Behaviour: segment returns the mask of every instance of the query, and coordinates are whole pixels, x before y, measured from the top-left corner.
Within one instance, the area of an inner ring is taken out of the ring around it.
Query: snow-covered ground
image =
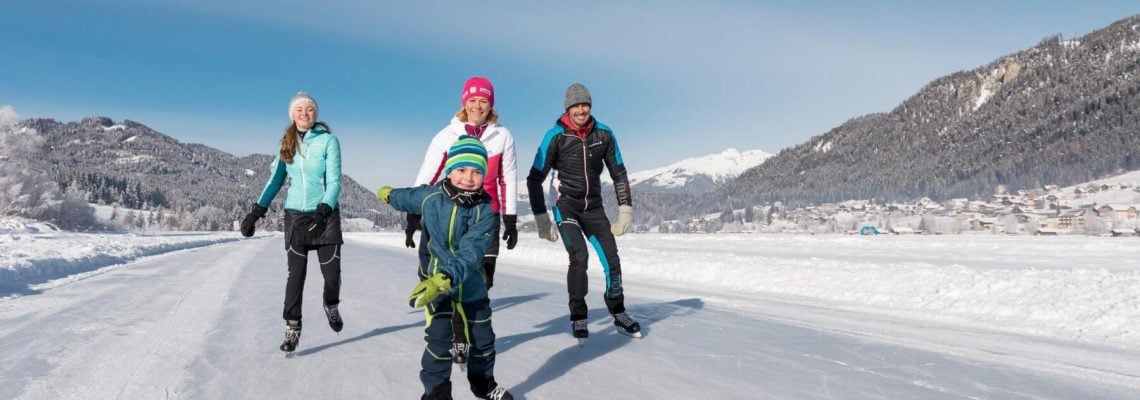
[[[65,232],[56,230],[46,224],[30,222],[25,223],[13,218],[0,219],[0,297],[45,289],[58,284],[84,278],[99,269],[125,263],[142,257],[236,240],[241,237],[235,232],[200,233],[194,232],[183,232],[132,234],[101,233],[97,234]]]
[[[1100,205],[1113,204],[1134,205],[1140,202],[1140,192],[1134,190],[1140,186],[1140,171],[1132,171],[1098,180],[1091,181],[1062,188],[1061,190],[1068,195],[1071,199],[1064,202],[1071,207],[1075,207],[1086,206],[1096,204]],[[1077,188],[1093,185],[1113,185],[1115,184],[1123,184],[1128,185],[1131,189],[1119,190],[1112,190],[1094,193],[1086,195],[1078,199],[1074,198],[1073,194]]]
[[[644,324],[645,337],[637,341],[614,333],[602,306],[600,268],[591,257],[591,339],[579,348],[568,334],[565,283],[566,256],[560,245],[524,233],[516,250],[503,250],[492,294],[499,356],[495,375],[521,399],[727,398],[755,399],[1131,399],[1140,388],[1140,238],[949,236],[945,237],[786,235],[629,235],[619,238],[628,310]],[[297,358],[286,360],[276,348],[282,333],[280,314],[285,268],[280,236],[226,243],[144,259],[91,273],[88,279],[64,282],[44,291],[0,301],[0,398],[38,399],[105,398],[415,398],[422,390],[416,376],[422,344],[423,314],[406,307],[406,294],[414,283],[415,253],[404,247],[402,233],[350,234],[343,250],[345,331],[336,336],[321,322],[319,273],[312,269],[305,297],[306,326]],[[473,399],[458,368],[453,375],[456,399]]]

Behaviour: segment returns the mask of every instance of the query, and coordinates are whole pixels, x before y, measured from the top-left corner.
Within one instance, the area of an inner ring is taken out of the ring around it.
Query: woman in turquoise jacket
[[[422,356],[420,378],[425,390],[422,400],[452,399],[450,375],[452,367],[450,350],[454,335],[464,334],[453,330],[452,313],[461,313],[471,341],[471,355],[467,362],[467,379],[476,398],[499,400],[512,398],[511,394],[496,382],[493,375],[496,356],[490,303],[482,262],[489,243],[494,240],[493,229],[497,216],[492,210],[489,197],[483,189],[483,182],[487,167],[487,151],[480,139],[463,134],[449,149],[444,168],[445,179],[435,185],[396,189],[386,186],[378,190],[377,197],[399,211],[420,214],[422,228],[434,239],[426,242],[430,255],[429,262],[420,266],[421,281],[412,292],[408,304],[414,307],[425,307],[426,318],[425,337],[426,345]]]
[[[242,234],[247,237],[254,235],[256,221],[265,215],[269,206],[288,177],[289,183],[284,206],[284,223],[288,271],[283,316],[286,322],[286,334],[280,350],[292,353],[295,349],[301,333],[302,296],[307,267],[307,256],[310,251],[316,250],[324,282],[323,302],[329,326],[338,333],[344,325],[338,309],[341,282],[340,271],[340,248],[343,243],[338,205],[340,189],[341,163],[339,142],[324,122],[317,122],[318,107],[314,99],[305,92],[298,92],[289,102],[289,114],[292,122],[286,129],[268,181],[253,209],[242,221]]]

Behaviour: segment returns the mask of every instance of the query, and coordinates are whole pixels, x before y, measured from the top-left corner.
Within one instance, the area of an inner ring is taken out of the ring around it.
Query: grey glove
[[[611,231],[613,235],[620,236],[629,231],[632,226],[633,219],[632,206],[626,205],[621,205],[618,210],[619,212],[617,220],[611,226]]]
[[[547,213],[535,214],[535,220],[539,237],[553,242],[558,240],[558,236],[557,227],[553,225],[549,216]]]

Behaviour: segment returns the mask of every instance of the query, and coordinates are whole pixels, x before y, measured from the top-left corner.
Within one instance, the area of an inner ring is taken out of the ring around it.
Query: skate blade
[[[290,351],[285,353],[285,357],[286,359],[290,359],[294,358],[295,354],[295,352],[294,351]]]
[[[642,338],[642,334],[640,331],[638,332],[631,333],[627,332],[622,329],[618,329],[618,332],[624,335],[634,338]]]
[[[577,338],[577,346],[580,347],[584,347],[585,344],[587,339],[585,338]]]

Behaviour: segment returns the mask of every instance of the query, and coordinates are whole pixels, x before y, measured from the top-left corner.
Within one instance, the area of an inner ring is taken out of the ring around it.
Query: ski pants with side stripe
[[[308,254],[310,250],[316,250],[320,267],[324,280],[323,301],[325,305],[335,305],[340,303],[339,293],[341,287],[340,244],[329,244],[316,246],[304,245],[290,245],[287,249],[288,276],[286,286],[283,316],[284,320],[302,320],[302,295],[307,274]]]
[[[587,243],[594,248],[599,257],[606,283],[603,297],[608,310],[612,314],[625,312],[620,261],[615,240],[610,228],[610,223],[601,205],[585,210],[563,206],[560,201],[560,205],[553,208],[554,217],[558,225],[560,234],[569,257],[569,267],[567,277],[570,317],[571,321],[586,319],[588,310],[585,299],[588,290],[587,269],[589,252]]]
[[[465,333],[453,331],[452,315],[457,312],[463,318],[470,342],[469,356],[467,362],[467,374],[477,374],[492,375],[496,359],[495,342],[495,334],[492,327],[492,312],[489,297],[463,303],[454,302],[450,296],[442,296],[425,308],[426,319],[425,334],[425,349],[422,355],[420,377],[426,393],[449,379],[453,365],[450,352],[454,335],[461,335]]]

